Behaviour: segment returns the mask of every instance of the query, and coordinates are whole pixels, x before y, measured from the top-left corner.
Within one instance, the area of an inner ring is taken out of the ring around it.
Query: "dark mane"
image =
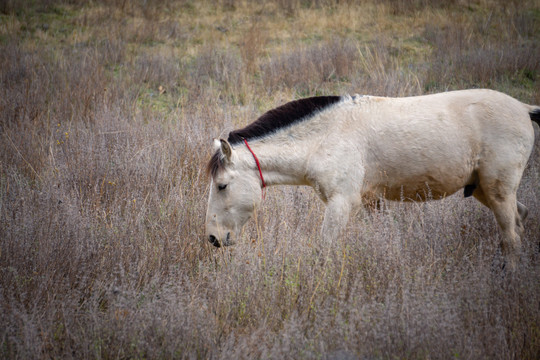
[[[303,120],[308,117],[340,101],[341,96],[319,96],[296,100],[287,103],[269,111],[259,117],[256,121],[241,129],[235,130],[229,133],[228,142],[233,145],[242,142],[244,138],[248,140],[250,139],[263,137],[273,133],[281,129]]]
[[[279,130],[301,121],[330,106],[340,101],[341,96],[318,96],[292,101],[268,111],[261,116],[254,122],[241,129],[235,130],[229,133],[228,141],[232,146],[241,143],[244,139],[248,140],[267,136]],[[219,151],[215,151],[207,166],[207,172],[209,176],[214,177],[223,167],[223,159],[221,159]]]

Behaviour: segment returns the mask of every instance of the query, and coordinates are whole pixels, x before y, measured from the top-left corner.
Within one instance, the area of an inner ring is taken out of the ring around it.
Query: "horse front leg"
[[[321,231],[322,238],[330,242],[334,241],[342,233],[346,226],[351,212],[352,204],[345,196],[333,196],[327,203],[324,219]]]

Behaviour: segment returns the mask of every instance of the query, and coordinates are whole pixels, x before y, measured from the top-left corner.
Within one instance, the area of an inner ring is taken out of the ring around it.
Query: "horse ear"
[[[226,160],[226,161],[230,162],[232,157],[232,153],[233,151],[231,146],[228,142],[228,141],[224,139],[220,139],[220,142],[221,152]]]

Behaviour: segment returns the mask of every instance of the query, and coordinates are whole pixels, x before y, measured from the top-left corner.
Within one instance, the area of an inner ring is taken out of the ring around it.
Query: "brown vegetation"
[[[534,1],[370,1],[222,1],[218,3],[191,1],[0,1],[0,338],[0,358],[413,358],[536,359],[540,357],[540,253],[540,183],[539,138],[518,195],[529,208],[522,260],[515,274],[501,273],[497,249],[500,236],[492,214],[470,198],[457,195],[440,202],[389,205],[366,219],[355,219],[337,243],[327,244],[317,236],[324,207],[309,188],[271,188],[263,205],[234,247],[216,250],[203,237],[208,182],[203,168],[211,153],[211,139],[256,119],[261,113],[296,97],[350,93],[399,96],[483,86],[503,91],[527,103],[540,104],[540,9]]]

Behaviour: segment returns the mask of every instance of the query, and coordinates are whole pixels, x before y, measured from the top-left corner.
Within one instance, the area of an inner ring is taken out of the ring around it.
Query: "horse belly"
[[[383,197],[390,200],[421,201],[432,199],[441,199],[454,193],[472,181],[475,165],[475,159],[470,148],[463,143],[452,145],[438,143],[440,144],[433,145],[435,150],[427,151],[425,146],[416,148],[413,146],[401,151],[388,151],[384,154],[380,154],[377,162],[371,164],[370,169],[366,171],[365,190],[373,197],[379,198]]]
[[[421,201],[441,199],[458,191],[466,185],[466,179],[471,176],[455,177],[449,180],[444,180],[430,175],[426,175],[411,179],[407,179],[400,183],[386,184],[379,184],[376,188],[377,197],[383,197],[389,200],[400,201]]]

